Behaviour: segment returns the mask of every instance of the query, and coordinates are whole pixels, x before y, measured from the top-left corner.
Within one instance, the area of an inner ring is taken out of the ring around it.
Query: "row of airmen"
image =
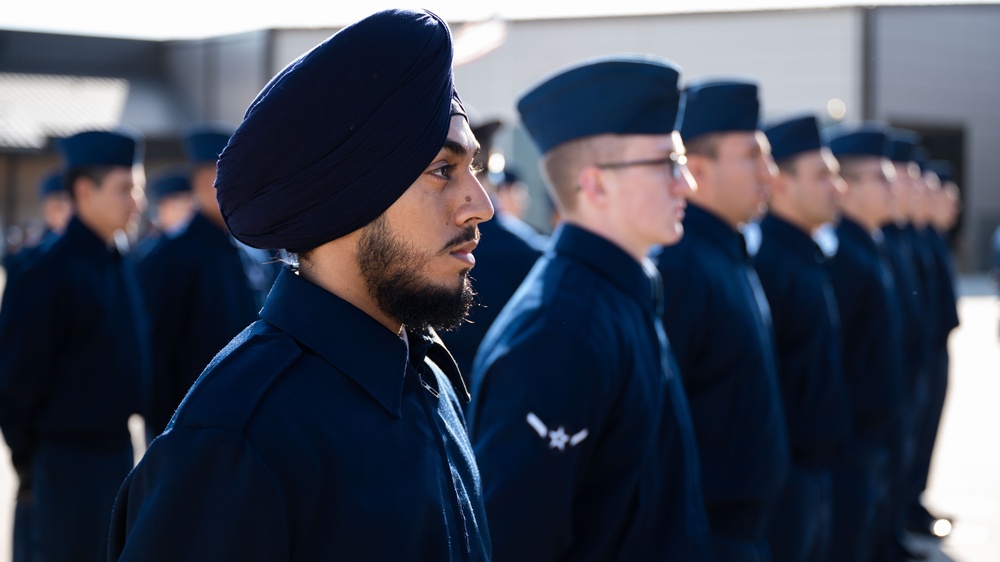
[[[14,560],[85,559],[83,544],[97,547],[94,537],[104,536],[110,521],[110,501],[133,464],[130,436],[123,422],[131,413],[142,413],[148,442],[162,432],[185,393],[212,357],[256,317],[279,266],[268,262],[268,254],[241,244],[229,235],[215,198],[215,163],[231,134],[220,125],[206,124],[190,128],[183,141],[189,161],[184,169],[170,169],[152,180],[146,191],[153,207],[151,228],[133,245],[123,232],[134,231],[138,215],[133,190],[133,166],[141,164],[142,143],[127,133],[90,130],[59,141],[64,170],[48,174],[38,186],[46,229],[39,242],[5,257],[6,285],[0,312],[3,361],[0,422],[19,480],[13,542]]]
[[[696,188],[687,198],[683,239],[649,254],[663,279],[662,320],[690,408],[713,550],[721,560],[901,560],[919,557],[903,542],[905,531],[938,536],[947,533],[951,522],[931,515],[922,503],[948,379],[948,334],[958,325],[953,267],[945,238],[957,218],[957,190],[948,161],[929,161],[916,133],[874,123],[823,130],[815,115],[801,115],[761,126],[756,83],[735,79],[693,81],[687,88],[677,128],[686,150],[686,167]],[[559,345],[535,333],[524,358],[534,366],[491,357],[500,350],[506,355],[525,332],[512,318],[502,318],[479,348],[473,374],[470,434],[487,487],[485,491],[495,555],[501,559],[536,558],[537,552],[559,552],[575,539],[553,533],[550,510],[523,511],[529,502],[558,506],[576,485],[566,473],[524,470],[544,462],[535,451],[511,447],[512,432],[523,431],[509,406],[533,388],[531,417],[538,422],[538,436],[555,454],[572,456],[576,442],[563,437],[593,431],[590,413],[606,387],[579,382],[593,365],[608,365],[608,358],[581,348],[558,354]],[[515,256],[531,256],[530,239],[506,245],[506,257],[485,261],[472,273],[477,280],[517,270]],[[567,123],[535,125],[522,111],[522,118],[548,159],[547,135],[562,135]],[[475,354],[478,346],[467,347],[463,330],[441,334],[457,359]],[[483,304],[504,306],[506,294],[487,283],[476,286]],[[518,295],[511,316],[546,303],[542,294]],[[601,76],[599,65],[576,68],[581,83]],[[635,111],[634,90],[617,100],[626,116]],[[533,370],[539,367],[552,375],[541,394]],[[579,86],[574,94],[596,105],[597,94]],[[663,165],[667,162],[639,160],[604,167]],[[520,291],[544,289],[536,277],[528,277]],[[556,198],[582,188],[555,184]],[[492,255],[487,227],[484,223],[483,254]],[[608,540],[595,530],[575,541]],[[476,309],[470,316],[474,322],[496,318]],[[591,316],[572,320],[582,326],[597,321]],[[527,471],[537,479],[528,487],[521,480]],[[590,310],[588,315],[615,314],[613,310]],[[593,346],[607,346],[606,338],[594,338]]]
[[[948,252],[941,236],[954,222],[945,169],[929,163],[921,176],[913,136],[875,123],[823,133],[813,115],[761,127],[757,85],[743,80],[694,80],[681,92],[676,65],[648,57],[611,57],[566,68],[536,85],[517,102],[522,121],[542,154],[547,183],[563,221],[543,251],[512,221],[482,213],[466,222],[482,228],[473,281],[481,302],[463,328],[440,334],[472,385],[464,423],[454,419],[465,385],[432,334],[424,336],[418,320],[398,326],[417,383],[393,398],[390,384],[358,377],[385,364],[366,323],[307,288],[310,271],[283,270],[255,324],[226,347],[228,340],[257,318],[254,292],[271,286],[258,255],[230,236],[258,247],[313,251],[317,239],[336,242],[357,223],[355,205],[369,213],[373,191],[342,200],[337,216],[319,213],[330,188],[304,157],[276,159],[291,148],[260,142],[280,122],[323,151],[331,128],[295,108],[321,94],[324,79],[391,56],[395,64],[449,72],[384,73],[371,98],[349,101],[393,120],[451,97],[450,128],[442,154],[472,158],[463,133],[468,121],[450,81],[450,40],[443,22],[428,12],[377,13],[322,44],[274,78],[282,88],[264,88],[236,134],[189,136],[190,171],[152,184],[176,195],[189,179],[198,212],[176,233],[168,228],[132,268],[115,237],[134,213],[131,173],[139,144],[118,132],[85,132],[60,142],[74,214],[64,232],[10,270],[0,317],[0,422],[21,481],[15,545],[47,560],[101,559],[111,526],[110,559],[321,559],[334,555],[400,560],[897,560],[905,556],[899,539],[908,520],[923,528],[933,519],[920,504],[947,378],[947,335],[958,322]],[[310,410],[334,379],[318,379],[316,388],[273,384],[275,368],[320,371],[320,363],[293,363],[282,333],[294,337],[294,356],[322,356],[404,421],[415,415],[447,470],[420,463],[435,455],[377,432],[384,424],[354,402],[321,412]],[[126,419],[141,412],[155,441],[134,472]],[[301,189],[274,200],[274,185],[223,164],[236,161],[256,173],[266,157],[280,183],[298,178]],[[390,28],[397,41],[442,42],[442,49],[401,53],[364,41]],[[345,483],[321,476],[332,451],[337,471],[356,464]],[[393,132],[358,126],[370,146],[388,145]],[[353,161],[338,158],[326,173],[342,179]],[[414,415],[410,391],[437,405]],[[204,366],[208,367],[168,427],[170,417]],[[760,242],[746,247],[746,224],[755,224]],[[415,82],[422,98],[392,97]],[[264,423],[278,419],[286,430],[269,434]],[[383,154],[383,168],[403,156]]]

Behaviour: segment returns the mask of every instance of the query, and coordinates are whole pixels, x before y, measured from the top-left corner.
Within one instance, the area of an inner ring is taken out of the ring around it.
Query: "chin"
[[[684,231],[682,225],[677,225],[674,231],[668,232],[665,236],[661,238],[660,244],[666,246],[673,245],[679,242],[683,237]]]

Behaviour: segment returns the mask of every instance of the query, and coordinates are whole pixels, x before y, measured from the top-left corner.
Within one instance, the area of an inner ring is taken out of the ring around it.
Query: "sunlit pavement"
[[[935,454],[926,502],[933,513],[953,518],[955,524],[952,534],[944,540],[911,538],[911,547],[927,554],[929,562],[1000,562],[1000,334],[997,323],[1000,318],[994,285],[987,276],[963,277],[959,286],[961,326],[951,336],[950,345],[952,360],[950,385],[940,434]],[[16,478],[9,460],[9,453],[5,446],[0,448],[0,506],[7,506],[0,510],[0,552],[3,560],[10,560],[10,545]],[[142,423],[136,417],[130,425],[137,445],[141,443]],[[0,269],[0,288],[3,283],[3,273]]]

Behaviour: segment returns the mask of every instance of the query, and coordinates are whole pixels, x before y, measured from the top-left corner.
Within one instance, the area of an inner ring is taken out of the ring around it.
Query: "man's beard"
[[[390,232],[387,219],[382,215],[364,228],[358,244],[357,257],[361,275],[370,294],[382,312],[404,325],[409,331],[422,331],[429,326],[439,330],[450,330],[458,327],[468,314],[476,296],[468,280],[468,269],[456,275],[458,284],[454,287],[440,286],[420,274],[432,256],[420,252]],[[478,233],[476,227],[471,227],[449,243],[446,248],[476,239]]]

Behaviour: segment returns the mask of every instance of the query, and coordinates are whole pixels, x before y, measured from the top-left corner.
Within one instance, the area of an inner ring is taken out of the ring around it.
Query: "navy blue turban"
[[[160,175],[151,182],[148,189],[150,196],[153,200],[158,200],[164,197],[184,193],[189,193],[193,190],[187,173],[179,170],[173,170]]]
[[[685,143],[705,134],[759,130],[760,110],[757,84],[751,81],[737,80],[705,80],[691,83],[685,88],[681,119],[678,123],[678,128]]]
[[[821,137],[818,119],[813,115],[807,115],[784,120],[767,127],[764,131],[770,143],[772,155],[775,161],[779,162],[805,152],[817,151],[826,146]]]
[[[839,127],[830,132],[828,139],[830,149],[837,158],[865,156],[880,158],[888,157],[888,140],[887,129],[882,125],[875,123],[868,123],[858,126],[849,126]]]
[[[931,160],[926,163],[926,170],[936,174],[942,184],[954,181],[954,169],[952,163],[947,160]]]
[[[381,11],[343,29],[284,68],[258,94],[219,159],[216,186],[221,212],[234,237],[256,248],[311,249],[366,226],[391,206],[419,177],[445,144],[452,114],[464,114],[453,85],[451,32],[444,21],[428,11]]]
[[[58,141],[58,145],[65,161],[65,170],[72,171],[92,167],[115,166],[132,167],[138,151],[138,143],[136,139],[126,134],[112,131],[86,131]]]
[[[532,87],[519,98],[517,106],[521,119],[540,152],[544,154],[564,142],[602,134],[668,134],[672,132],[677,118],[679,99],[678,85],[679,67],[664,59],[632,55],[592,59],[559,71]]]
[[[189,162],[196,165],[208,163],[215,164],[228,142],[232,133],[231,129],[226,128],[221,125],[205,124],[200,124],[187,129],[184,138],[184,148]]]
[[[920,142],[920,137],[916,132],[902,129],[891,129],[889,132],[889,140],[890,144],[888,157],[894,162],[905,163],[914,161],[914,151]]]
[[[50,173],[43,178],[38,187],[38,195],[39,199],[44,199],[52,195],[63,192],[65,189],[63,173],[56,171]]]

